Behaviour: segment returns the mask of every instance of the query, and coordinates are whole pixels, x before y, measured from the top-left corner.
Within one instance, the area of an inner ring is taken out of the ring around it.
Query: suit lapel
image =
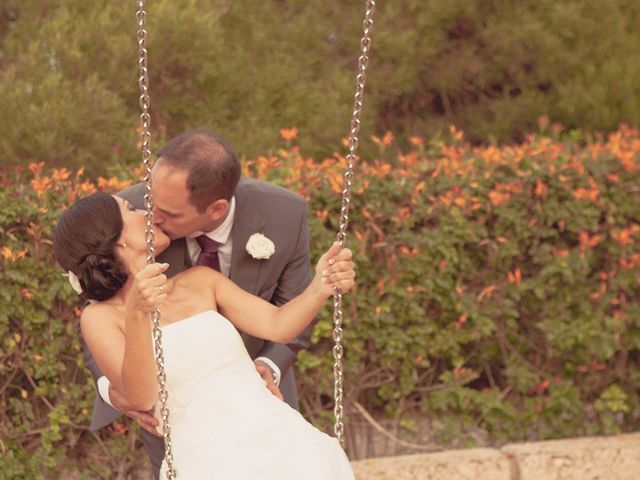
[[[231,265],[230,277],[234,282],[245,290],[255,294],[260,276],[263,262],[253,259],[247,252],[245,247],[248,240],[251,235],[262,231],[265,225],[263,220],[259,214],[259,211],[241,183],[236,190],[236,208],[232,236],[233,243]]]

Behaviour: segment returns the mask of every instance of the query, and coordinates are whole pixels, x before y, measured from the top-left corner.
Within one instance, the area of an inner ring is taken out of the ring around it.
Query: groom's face
[[[213,230],[211,217],[208,211],[199,212],[197,208],[189,202],[190,193],[187,188],[187,172],[162,165],[161,160],[154,168],[152,172],[152,192],[154,203],[154,222],[172,239],[182,238],[199,231],[207,232]]]

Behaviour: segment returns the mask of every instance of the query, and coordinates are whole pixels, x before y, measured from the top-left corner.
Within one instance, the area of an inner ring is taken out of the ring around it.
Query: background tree
[[[622,121],[638,124],[640,113],[640,4],[632,0],[542,0],[538,1],[476,0],[449,3],[434,0],[399,0],[378,5],[363,131],[393,131],[402,145],[410,135],[437,135],[452,124],[464,129],[470,142],[518,141],[535,126],[536,119],[544,114],[572,129],[612,131]],[[298,126],[300,146],[316,158],[332,154],[348,128],[363,7],[360,2],[253,1],[247,0],[161,0],[149,4],[150,56],[152,112],[156,143],[192,127],[208,127],[223,133],[243,156],[252,157],[274,143],[281,127]],[[52,165],[87,166],[89,173],[104,173],[110,166],[136,163],[135,136],[138,115],[134,7],[124,0],[86,2],[82,0],[3,0],[0,4],[0,132],[0,162],[11,165],[43,160]],[[373,147],[365,143],[363,153],[370,156]]]

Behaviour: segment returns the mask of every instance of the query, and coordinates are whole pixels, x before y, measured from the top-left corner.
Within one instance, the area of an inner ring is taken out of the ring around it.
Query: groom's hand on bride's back
[[[155,418],[153,410],[147,411],[141,411],[134,409],[124,396],[110,384],[109,389],[109,395],[111,403],[116,409],[125,415],[137,421],[143,429],[154,435],[162,437],[162,434],[156,429],[159,425],[159,420]]]
[[[259,360],[255,360],[254,362],[256,369],[265,382],[266,386],[274,396],[283,401],[283,395],[273,379],[273,374],[271,368],[265,363]]]

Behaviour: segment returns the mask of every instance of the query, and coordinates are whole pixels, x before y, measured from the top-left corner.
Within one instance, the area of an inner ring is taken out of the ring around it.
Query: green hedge
[[[355,251],[359,274],[357,290],[345,299],[346,397],[349,404],[357,401],[373,414],[402,420],[408,439],[415,419],[434,419],[431,436],[444,444],[453,440],[471,443],[479,429],[493,442],[638,430],[640,366],[640,196],[637,179],[640,169],[640,138],[638,131],[623,127],[605,139],[589,139],[581,144],[560,142],[553,132],[528,137],[525,142],[504,147],[472,148],[454,128],[447,143],[411,137],[412,148],[399,150],[391,134],[373,139],[379,155],[358,167],[348,244]],[[96,436],[86,431],[95,388],[83,367],[78,339],[78,301],[51,257],[51,228],[64,205],[97,187],[113,191],[125,185],[117,179],[86,180],[83,173],[52,169],[33,163],[28,168],[3,169],[0,174],[0,287],[0,475],[4,478],[55,478],[76,468],[87,478],[108,478],[117,470],[133,478],[144,465],[137,429],[126,423]],[[343,158],[338,154],[320,161],[303,156],[293,140],[287,140],[273,153],[245,162],[246,173],[282,184],[305,195],[310,201],[313,257],[331,242],[337,227]],[[331,312],[326,308],[314,332],[314,347],[301,355],[298,364],[301,396],[306,415],[325,428],[331,419]]]

